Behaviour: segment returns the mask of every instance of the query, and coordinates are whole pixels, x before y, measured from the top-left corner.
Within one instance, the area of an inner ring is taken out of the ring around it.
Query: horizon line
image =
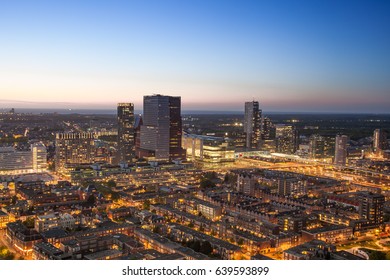
[[[57,114],[64,115],[77,114],[84,115],[93,114],[116,115],[116,108],[109,109],[95,108],[38,108],[8,107],[0,108],[0,113],[6,113],[3,111],[14,109],[16,113],[29,114],[27,113],[36,114]],[[321,114],[328,115],[390,115],[390,113],[385,113],[381,112],[377,113],[371,112],[353,112],[337,111],[333,112],[325,111],[299,111],[301,110],[294,111],[274,110],[266,111],[262,110],[262,114],[300,114],[305,115],[312,114],[317,115]],[[208,110],[186,109],[187,110],[182,110],[182,114],[202,114],[206,115],[221,114],[226,114],[243,115],[245,110]],[[134,110],[134,114],[142,114],[142,110]],[[17,110],[21,110],[24,112],[17,112]]]

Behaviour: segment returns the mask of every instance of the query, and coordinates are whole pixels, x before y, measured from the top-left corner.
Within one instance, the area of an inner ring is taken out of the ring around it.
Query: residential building
[[[237,182],[236,191],[246,195],[251,195],[252,197],[255,193],[255,187],[256,181],[255,177],[251,174],[245,173],[246,172],[239,174],[237,177]]]
[[[276,126],[275,124],[276,130],[275,134],[276,140],[276,152],[280,153],[289,154],[293,154],[298,150],[299,144],[298,132],[293,126],[281,124],[277,124]]]
[[[331,226],[318,227],[318,228],[302,230],[302,240],[305,241],[310,241],[315,239],[324,241],[329,243],[333,243],[341,241],[344,241],[352,237],[353,237],[353,231],[352,227],[349,227],[341,225],[329,225]]]
[[[368,220],[370,225],[377,226],[383,224],[384,214],[384,210],[385,198],[382,194],[378,194],[367,192],[360,192],[359,195],[359,203],[360,201],[359,210],[359,214],[361,218]]]
[[[95,153],[94,140],[96,139],[96,135],[93,133],[57,133],[55,142],[56,144],[55,164],[56,170],[61,172],[65,170],[68,164],[72,165],[87,164],[93,163],[96,160],[94,159]]]
[[[325,138],[317,134],[313,134],[315,135],[311,135],[309,141],[309,157],[313,159],[319,159],[324,157],[325,155]]]

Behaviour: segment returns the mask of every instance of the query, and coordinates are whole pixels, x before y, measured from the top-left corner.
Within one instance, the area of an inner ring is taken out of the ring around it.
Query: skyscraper
[[[309,139],[309,154],[310,158],[316,159],[321,158],[325,156],[325,138],[317,134],[313,134],[315,135],[311,135]]]
[[[259,101],[253,101],[251,102],[245,102],[245,107],[244,126],[244,130],[246,137],[246,147],[250,149],[258,149],[260,144],[261,136],[261,116],[262,112],[259,108]]]
[[[276,129],[275,135],[276,139],[276,151],[280,153],[290,154],[294,154],[297,150],[299,145],[298,131],[293,126],[281,124],[277,124],[279,125],[275,125]]]
[[[387,135],[387,133],[382,129],[376,129],[374,130],[373,141],[373,148],[375,152],[377,152],[385,150],[388,148]]]
[[[141,127],[141,152],[145,155],[150,156],[154,156],[156,160],[164,160],[185,159],[185,150],[181,148],[182,138],[181,102],[181,97],[177,97],[158,95],[153,95],[151,96],[144,96],[143,120],[143,124]]]
[[[334,164],[339,165],[344,165],[346,164],[347,154],[347,148],[348,136],[344,135],[337,135],[335,141],[335,153]]]
[[[117,108],[118,130],[118,162],[130,162],[134,159],[135,155],[135,151],[134,128],[134,107],[133,103],[119,103]]]
[[[270,140],[275,139],[275,127],[270,118],[266,117],[263,117],[262,120],[261,139],[264,140]]]

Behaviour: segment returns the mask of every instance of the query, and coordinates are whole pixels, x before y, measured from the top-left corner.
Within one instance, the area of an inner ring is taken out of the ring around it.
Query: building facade
[[[118,132],[118,162],[130,162],[134,159],[135,155],[135,139],[134,122],[135,124],[134,115],[134,103],[119,103],[117,107]]]
[[[322,158],[325,156],[325,151],[326,147],[325,146],[325,138],[317,134],[313,134],[315,135],[311,135],[309,141],[309,157],[313,159],[317,159]]]
[[[368,220],[369,224],[374,226],[378,226],[383,224],[384,214],[384,210],[385,196],[368,192],[362,192],[359,196],[360,205],[359,206],[359,213],[361,218]]]
[[[251,102],[245,102],[245,107],[244,126],[244,130],[246,138],[246,147],[249,149],[258,149],[260,144],[261,136],[261,118],[262,112],[259,108],[259,101],[253,101]]]
[[[388,147],[387,137],[387,133],[382,129],[376,129],[374,130],[373,141],[373,149],[375,152],[379,152],[387,149]]]
[[[337,135],[335,141],[335,153],[334,164],[339,165],[345,165],[347,161],[347,150],[348,136],[344,135]]]
[[[11,147],[0,147],[0,174],[6,174],[29,173],[44,172],[47,168],[47,151],[45,145],[40,142],[31,144],[30,150],[26,151],[18,151]]]
[[[235,152],[234,147],[229,139],[226,139],[222,137],[215,137],[202,135],[188,134],[183,134],[183,143],[182,147],[186,150],[186,156],[188,160],[206,165],[224,164],[234,162],[235,160]]]
[[[281,124],[275,125],[276,129],[276,136],[275,134],[276,140],[276,152],[280,153],[289,154],[294,154],[298,149],[299,144],[298,131],[293,126]]]
[[[94,140],[96,139],[96,135],[93,133],[56,133],[56,144],[55,163],[56,171],[64,171],[66,164],[86,164],[94,162],[95,155],[95,151]]]
[[[181,100],[181,97],[177,97],[158,95],[144,96],[143,121],[143,125],[141,126],[140,137],[141,142],[140,147],[140,153],[155,158],[155,160],[168,161],[185,158],[185,150],[181,148],[182,140]]]

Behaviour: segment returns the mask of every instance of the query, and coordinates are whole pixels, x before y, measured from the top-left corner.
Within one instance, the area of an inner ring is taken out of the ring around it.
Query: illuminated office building
[[[334,164],[339,165],[345,165],[347,160],[347,150],[348,136],[344,135],[337,135],[335,141],[335,153]]]
[[[244,126],[244,130],[246,137],[246,147],[250,149],[258,149],[260,144],[261,136],[261,116],[262,112],[259,108],[259,101],[253,101],[251,102],[245,102],[245,107]]]
[[[181,148],[182,140],[181,100],[181,97],[177,97],[158,95],[153,95],[151,96],[144,96],[143,113],[143,125],[141,126],[140,137],[141,142],[140,147],[140,156],[152,157],[156,160],[169,161],[176,159],[185,159],[185,150]]]
[[[186,151],[188,160],[191,161],[203,164],[203,165],[224,164],[234,162],[235,158],[235,154],[234,147],[229,139],[226,139],[222,137],[215,137],[202,135],[188,134],[184,134],[183,139],[183,147]]]
[[[264,140],[271,140],[275,139],[275,127],[271,120],[267,117],[263,117],[262,120],[261,139]]]
[[[276,152],[280,153],[289,154],[293,154],[297,151],[299,143],[298,132],[293,126],[281,124],[277,124],[279,125],[275,125],[276,130],[275,134],[276,140]]]
[[[47,169],[47,153],[45,145],[40,142],[31,144],[30,150],[24,151],[20,151],[16,150],[12,147],[0,147],[0,174],[8,174],[29,173],[42,172]]]
[[[321,136],[317,134],[313,134],[315,135],[311,135],[309,141],[309,157],[314,159],[323,158],[325,155],[325,150],[326,148],[325,141],[324,137]]]
[[[135,143],[134,120],[134,107],[133,103],[119,103],[117,107],[118,131],[118,162],[130,162],[134,159],[135,155]]]

